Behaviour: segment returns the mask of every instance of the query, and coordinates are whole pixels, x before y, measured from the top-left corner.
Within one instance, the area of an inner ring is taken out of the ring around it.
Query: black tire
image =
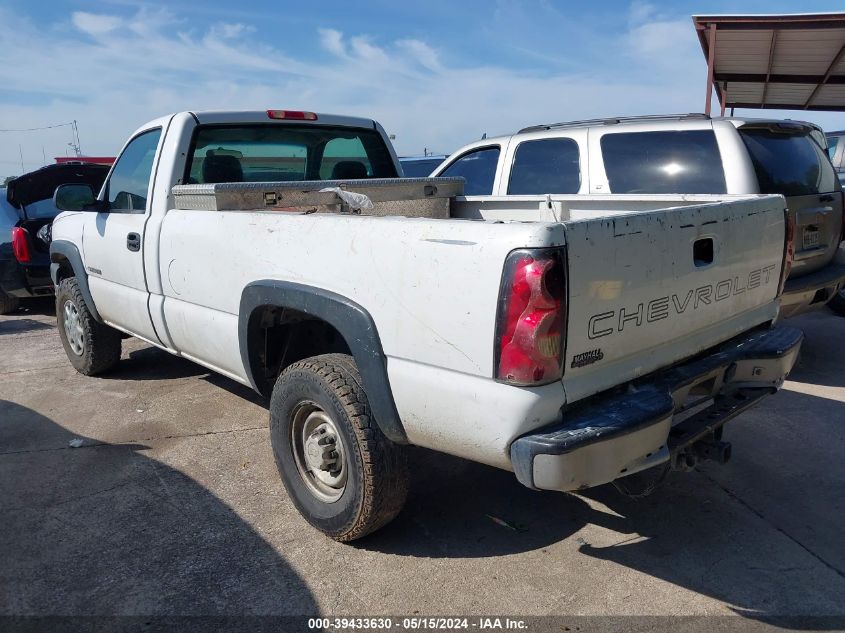
[[[62,279],[56,290],[56,311],[59,335],[68,358],[75,369],[84,375],[91,376],[107,371],[117,364],[121,355],[121,339],[120,332],[95,320],[88,309],[75,277]],[[65,307],[69,302],[76,311],[81,331],[82,348],[80,353],[76,352],[68,338],[65,326],[66,320]]]
[[[827,305],[837,314],[841,316],[845,316],[845,289],[837,292],[834,295],[828,303]]]
[[[327,354],[306,359],[293,364],[282,372],[273,389],[270,406],[271,439],[277,465],[287,492],[298,510],[309,523],[333,539],[345,542],[360,538],[384,526],[399,513],[407,497],[408,485],[408,468],[403,448],[387,439],[374,421],[356,364],[350,356],[343,354]],[[339,497],[329,502],[312,492],[313,484],[305,483],[310,474],[301,472],[297,462],[294,436],[299,413],[304,407],[315,408],[331,420],[342,444],[345,484]]]
[[[19,306],[19,299],[15,297],[6,294],[0,289],[0,315],[8,314],[15,311]]]

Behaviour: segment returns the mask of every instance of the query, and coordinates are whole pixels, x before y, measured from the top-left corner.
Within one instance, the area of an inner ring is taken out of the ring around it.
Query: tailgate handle
[[[693,258],[696,267],[703,267],[713,263],[714,251],[713,238],[711,237],[696,239],[693,245]]]

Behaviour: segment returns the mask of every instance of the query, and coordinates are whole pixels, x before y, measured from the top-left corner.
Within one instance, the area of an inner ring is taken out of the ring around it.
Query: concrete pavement
[[[845,516],[845,407],[845,320],[823,311],[791,321],[806,330],[804,353],[785,390],[727,425],[724,437],[734,445],[732,463],[671,476],[666,486],[642,501],[629,500],[608,486],[581,495],[535,492],[521,487],[510,473],[417,449],[412,450],[412,492],[406,508],[392,525],[352,545],[336,544],[309,527],[296,513],[279,480],[270,450],[265,403],[243,386],[134,340],[124,341],[123,362],[105,378],[85,378],[66,362],[49,300],[0,318],[0,521],[0,615],[203,614],[492,614],[737,615],[753,618],[792,615],[845,615],[845,556],[842,521]],[[525,531],[512,531],[489,517],[520,525]]]

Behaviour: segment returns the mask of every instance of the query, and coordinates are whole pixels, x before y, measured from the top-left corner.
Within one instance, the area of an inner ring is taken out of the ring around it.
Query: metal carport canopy
[[[705,113],[710,114],[711,88],[715,89],[723,114],[726,108],[766,108],[788,110],[845,111],[845,13],[820,13],[815,14],[743,15],[696,15],[693,20],[708,65]]]

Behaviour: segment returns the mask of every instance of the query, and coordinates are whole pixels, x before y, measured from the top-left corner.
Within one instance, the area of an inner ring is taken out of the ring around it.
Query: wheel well
[[[349,346],[341,333],[332,325],[318,318],[296,310],[274,306],[261,306],[252,314],[250,320],[248,345],[250,352],[250,362],[253,369],[253,376],[259,384],[261,391],[268,394],[279,374],[288,366],[300,360],[313,356],[330,353],[351,354]]]
[[[53,262],[59,265],[56,274],[55,284],[57,285],[64,279],[75,276],[75,273],[71,264],[67,258],[63,257]]]

